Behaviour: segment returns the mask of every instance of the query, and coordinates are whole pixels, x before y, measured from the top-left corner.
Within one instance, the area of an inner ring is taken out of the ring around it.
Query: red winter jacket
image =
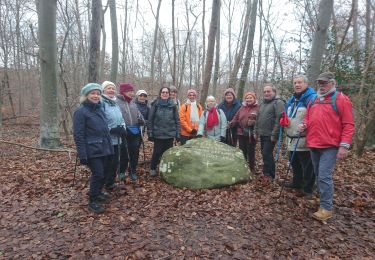
[[[307,114],[303,122],[307,125],[306,146],[310,148],[320,148],[339,147],[341,143],[351,144],[353,135],[355,130],[352,108],[352,103],[348,97],[341,93],[337,93],[336,102],[337,111],[335,111],[332,102],[330,102],[333,93],[324,97],[323,104],[319,103],[319,98],[316,99],[312,105],[308,107]]]

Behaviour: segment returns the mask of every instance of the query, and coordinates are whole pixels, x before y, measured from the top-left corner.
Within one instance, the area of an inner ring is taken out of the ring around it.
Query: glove
[[[113,128],[110,129],[110,134],[118,136],[126,136],[126,134],[127,134],[125,129],[123,125],[118,125],[117,127]]]
[[[143,118],[138,118],[138,125],[143,126],[145,124],[144,120],[141,119]]]
[[[280,126],[286,128],[284,127],[289,127],[290,123],[290,121],[286,113],[287,112],[283,112],[281,117],[280,120]]]
[[[154,140],[154,138],[150,136],[148,137],[148,141],[153,142]]]
[[[197,130],[196,129],[192,129],[192,132],[191,130],[190,134],[195,135],[197,134]]]
[[[202,135],[198,135],[195,137],[199,138],[202,138]]]
[[[220,137],[220,142],[224,143],[226,139],[225,137],[221,136]]]
[[[255,125],[255,120],[249,119],[247,122],[247,126],[250,126],[248,127],[253,126]]]
[[[235,125],[235,123],[233,122],[229,122],[228,124],[228,128],[233,128]]]
[[[86,159],[80,159],[80,165],[88,165],[88,160]]]

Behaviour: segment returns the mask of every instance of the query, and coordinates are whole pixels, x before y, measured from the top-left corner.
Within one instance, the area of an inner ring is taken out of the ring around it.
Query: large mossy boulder
[[[188,141],[184,146],[176,146],[168,150],[163,154],[160,165],[160,171],[162,179],[167,183],[177,187],[184,187],[194,189],[216,188],[228,186],[238,183],[246,182],[252,179],[248,166],[243,155],[242,151],[237,148],[206,138],[201,138]]]

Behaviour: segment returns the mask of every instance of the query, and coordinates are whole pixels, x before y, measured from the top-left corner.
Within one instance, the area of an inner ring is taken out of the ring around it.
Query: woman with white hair
[[[206,137],[218,141],[225,142],[227,124],[227,120],[225,114],[222,110],[217,108],[216,98],[210,95],[206,99],[206,108],[201,117],[200,116],[199,126],[198,130],[197,137]]]
[[[117,94],[116,85],[112,82],[108,81],[104,81],[102,84],[103,92],[102,97],[103,105],[103,109],[110,132],[112,143],[114,150],[114,155],[111,157],[107,171],[106,178],[105,186],[108,191],[114,191],[116,188],[115,180],[116,178],[116,172],[118,175],[120,160],[122,138],[125,138],[126,136],[125,124],[120,108],[116,102],[116,92]]]
[[[104,112],[102,108],[101,96],[102,90],[102,86],[96,83],[90,83],[81,88],[81,96],[80,100],[81,104],[74,113],[73,118],[73,133],[77,151],[81,166],[82,165],[86,165],[90,168],[91,172],[89,192],[89,201],[88,208],[95,213],[103,213],[105,210],[102,203],[108,203],[110,198],[109,195],[102,192],[103,187],[105,183],[108,164],[111,155],[114,153],[109,130]]]

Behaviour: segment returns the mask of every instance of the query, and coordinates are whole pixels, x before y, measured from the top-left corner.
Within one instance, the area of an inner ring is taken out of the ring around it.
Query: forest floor
[[[76,183],[72,187],[75,154],[42,151],[0,142],[0,259],[67,259],[219,259],[347,259],[374,259],[375,252],[375,153],[366,152],[360,159],[352,155],[337,164],[334,177],[335,189],[335,217],[324,224],[311,218],[311,214],[316,211],[318,205],[298,196],[292,190],[284,190],[279,200],[280,185],[276,184],[262,187],[259,174],[252,182],[227,188],[208,190],[192,190],[175,188],[164,183],[158,178],[148,178],[149,168],[138,167],[139,181],[137,187],[129,183],[123,184],[121,192],[115,192],[105,214],[97,215],[87,211],[87,183],[89,172],[84,166],[77,166]],[[37,144],[38,126],[26,125],[4,125],[3,140],[33,146]],[[287,160],[283,157],[277,167],[281,176],[286,173]],[[150,158],[151,144],[146,141],[146,161]],[[75,150],[71,141],[63,143],[67,149]],[[141,148],[140,161],[143,161],[143,152]]]

